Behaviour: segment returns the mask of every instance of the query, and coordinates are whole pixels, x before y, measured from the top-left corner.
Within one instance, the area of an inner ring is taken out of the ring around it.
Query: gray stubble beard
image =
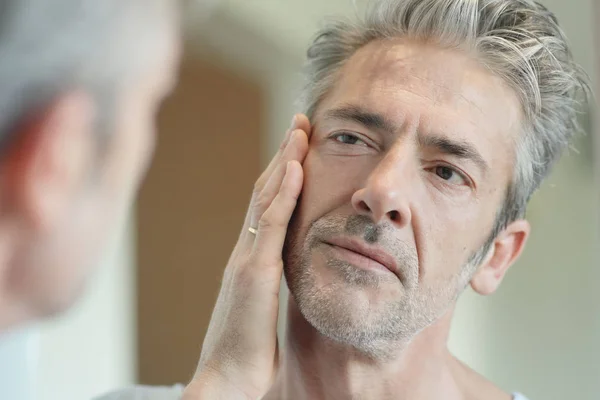
[[[373,224],[369,218],[358,215],[347,217],[326,216],[311,223],[302,242],[297,238],[300,232],[295,216],[290,224],[283,254],[285,276],[292,296],[301,314],[320,334],[336,342],[354,349],[368,357],[379,360],[390,358],[421,331],[440,317],[454,301],[458,294],[458,286],[455,281],[431,291],[418,286],[418,260],[415,250],[404,243],[392,240],[393,235],[386,235],[386,229]],[[340,260],[328,259],[325,266],[342,279],[324,287],[317,287],[316,274],[311,258],[313,252],[320,246],[326,246],[321,239],[337,234],[359,236],[367,242],[380,244],[395,257],[401,267],[403,282],[394,277],[383,277],[357,268]],[[389,283],[391,278],[401,287],[402,296],[378,309],[370,309],[368,304],[358,307],[342,293],[351,290],[377,290]]]

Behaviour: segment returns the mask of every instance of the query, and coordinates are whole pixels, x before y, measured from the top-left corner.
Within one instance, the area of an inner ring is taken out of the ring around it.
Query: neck
[[[15,266],[12,258],[16,244],[16,237],[11,223],[4,221],[4,223],[0,223],[0,335],[10,329],[29,320],[30,312],[25,303],[21,301],[14,286],[14,270]]]
[[[342,344],[334,342],[318,333],[303,317],[290,296],[288,311],[288,322],[284,356],[277,381],[265,399],[292,399],[296,400],[311,399],[358,399],[369,398],[402,400],[461,399],[459,385],[454,377],[457,362],[450,354],[446,346],[452,310],[433,325],[425,329],[409,342],[398,344],[398,350],[385,360],[374,359]]]

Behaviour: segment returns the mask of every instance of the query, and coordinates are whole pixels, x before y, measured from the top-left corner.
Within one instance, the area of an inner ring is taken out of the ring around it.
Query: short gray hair
[[[492,235],[484,247],[488,247],[499,232],[511,222],[524,216],[528,201],[578,130],[578,110],[591,93],[588,76],[574,61],[567,40],[554,15],[538,2],[531,0],[384,0],[373,3],[365,18],[356,22],[340,20],[329,21],[318,33],[307,53],[308,58],[305,68],[306,83],[300,100],[302,107],[311,120],[316,110],[335,83],[341,68],[358,49],[373,41],[392,38],[404,37],[433,42],[442,46],[472,50],[478,54],[483,65],[506,82],[519,97],[525,121],[524,131],[516,148],[516,169],[511,183],[506,191],[504,204],[499,212]]]
[[[99,103],[100,120],[103,114],[109,113],[108,107],[115,107],[114,96],[117,86],[139,71],[152,44],[152,34],[159,16],[166,10],[158,5],[167,4],[165,0],[0,0],[0,150],[4,150],[18,124],[29,114],[45,106],[54,98],[64,92],[74,89],[89,90]],[[108,121],[97,121],[104,124]]]

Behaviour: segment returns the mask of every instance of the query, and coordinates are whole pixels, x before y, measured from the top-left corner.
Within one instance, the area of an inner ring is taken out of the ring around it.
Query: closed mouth
[[[334,237],[336,238],[331,238],[325,241],[326,244],[338,247],[360,255],[374,261],[387,269],[398,277],[398,267],[394,258],[379,246],[370,245],[359,239],[344,237]]]

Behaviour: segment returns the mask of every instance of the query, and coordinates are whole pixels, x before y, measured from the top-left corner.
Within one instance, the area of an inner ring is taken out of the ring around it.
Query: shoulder
[[[143,386],[139,385],[122,389],[108,393],[94,399],[95,400],[180,400],[183,390],[183,385],[178,385],[167,387],[163,387]]]

